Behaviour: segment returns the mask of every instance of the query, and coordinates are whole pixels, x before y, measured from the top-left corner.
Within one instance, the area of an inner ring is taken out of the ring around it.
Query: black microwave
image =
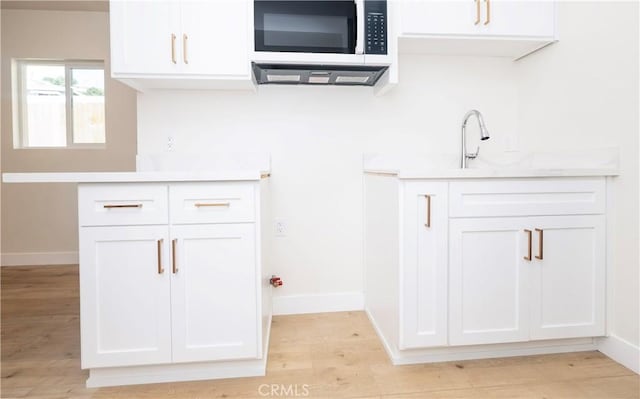
[[[282,1],[262,0],[254,0],[254,23],[255,51],[262,52],[324,53],[341,54],[387,54],[387,0],[340,0],[336,1],[310,0],[286,0]]]

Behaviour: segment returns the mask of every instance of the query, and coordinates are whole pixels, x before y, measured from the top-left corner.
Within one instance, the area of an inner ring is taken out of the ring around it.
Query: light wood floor
[[[293,397],[339,398],[640,398],[640,377],[597,352],[593,352],[457,362],[409,366],[392,366],[363,311],[274,317],[267,373],[266,377],[90,389],[84,387],[87,372],[80,370],[79,309],[77,266],[2,268],[1,317],[2,351],[1,398],[232,398]],[[269,395],[272,385],[280,395]]]

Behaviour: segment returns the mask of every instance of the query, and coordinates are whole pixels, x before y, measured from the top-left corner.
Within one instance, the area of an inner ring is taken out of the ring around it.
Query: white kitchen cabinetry
[[[604,215],[562,216],[507,218],[474,218],[452,219],[450,226],[450,344],[461,345],[512,342],[542,339],[600,336],[604,334],[604,297],[605,265]]]
[[[162,268],[168,265],[168,229],[166,225],[153,226],[132,226],[80,227],[80,233],[81,297],[82,367],[104,367],[167,363],[171,361],[171,315],[170,282],[167,271],[162,272]]]
[[[481,344],[507,342],[527,341],[529,336],[527,314],[528,283],[523,256],[526,245],[522,229],[525,224],[523,218],[498,218],[494,219],[452,219],[450,223],[450,281],[449,285],[450,293],[449,313],[450,317],[450,345]]]
[[[110,2],[111,60],[111,75],[139,90],[150,88],[239,88],[251,87],[251,80],[249,56],[252,40],[250,33],[251,2],[246,0],[194,1],[189,0],[169,1],[144,1],[126,0]]]
[[[605,181],[603,177],[446,180],[434,179],[397,178],[393,175],[370,172],[365,177],[365,307],[392,360],[398,364],[530,353],[549,353],[560,350],[585,350],[593,347],[592,338],[605,335]]]
[[[402,188],[404,203],[402,209],[404,246],[401,267],[402,294],[400,312],[400,349],[433,346],[447,345],[447,314],[441,310],[447,306],[447,242],[448,220],[447,214],[448,202],[447,184],[443,182],[405,182]]]
[[[202,379],[264,374],[265,358],[270,312],[269,297],[268,274],[262,267],[261,242],[261,185],[256,182],[228,182],[131,183],[79,184],[79,212],[82,367],[91,369],[88,386],[119,385],[125,383],[156,382],[185,379]],[[194,362],[198,364],[182,371],[176,366]]]
[[[601,336],[605,334],[605,263],[605,215],[586,215],[584,216],[560,216],[531,218],[528,226],[534,226],[533,251],[534,257],[530,263],[532,293],[531,297],[530,334],[531,339],[547,339],[571,337]]]
[[[455,1],[433,1],[411,0],[402,3],[400,37],[408,39],[401,46],[401,51],[417,51],[430,53],[505,56],[517,58],[525,55],[556,40],[556,18],[555,1],[517,1],[495,0]]]
[[[259,353],[258,336],[259,325],[256,304],[258,291],[256,282],[254,224],[231,224],[209,225],[180,225],[171,227],[172,248],[175,258],[175,272],[171,277],[171,291],[173,361],[178,362],[257,358]]]

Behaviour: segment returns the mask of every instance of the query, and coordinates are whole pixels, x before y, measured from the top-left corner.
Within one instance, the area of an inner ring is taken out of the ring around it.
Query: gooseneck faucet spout
[[[466,144],[466,126],[468,121],[471,116],[475,115],[478,120],[480,131],[481,139],[482,141],[486,140],[490,138],[488,131],[486,127],[481,113],[477,110],[469,110],[465,115],[463,119],[462,126],[462,132],[461,155],[461,168],[464,169],[467,167],[467,159],[474,159],[478,156],[479,152],[479,145],[475,153],[467,153]]]

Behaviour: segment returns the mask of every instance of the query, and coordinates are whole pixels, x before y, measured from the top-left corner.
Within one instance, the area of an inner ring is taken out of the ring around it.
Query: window
[[[51,147],[104,147],[105,139],[104,66],[103,61],[31,60],[14,60],[14,89],[13,93],[14,115],[14,148]]]

